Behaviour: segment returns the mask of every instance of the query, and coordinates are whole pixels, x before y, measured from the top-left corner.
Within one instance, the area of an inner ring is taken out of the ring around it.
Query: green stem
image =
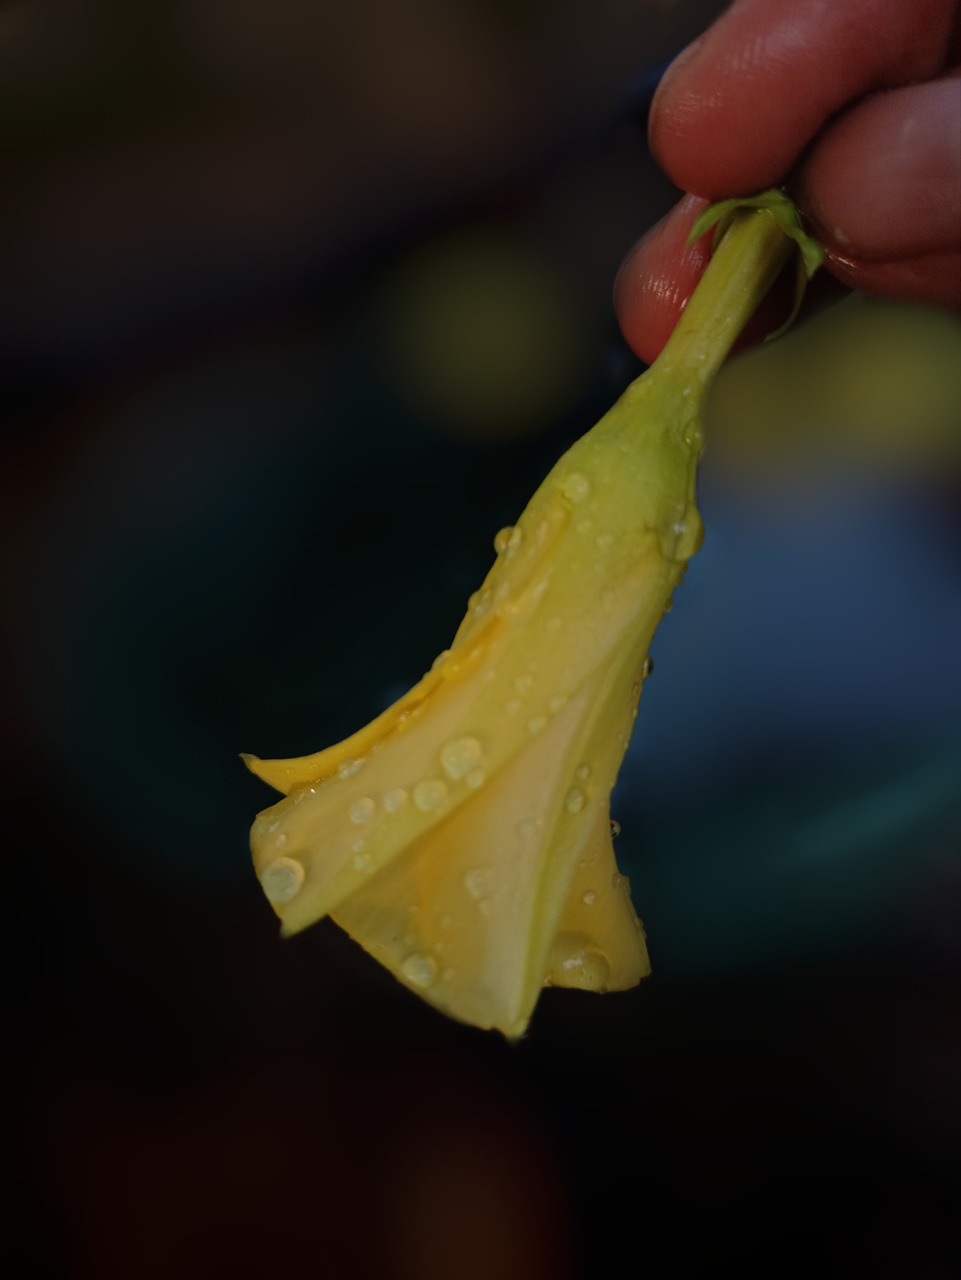
[[[706,386],[715,376],[744,327],[797,247],[767,211],[741,209],[732,214],[730,223],[685,308],[670,338],[653,366],[666,372],[674,370],[693,377]]]

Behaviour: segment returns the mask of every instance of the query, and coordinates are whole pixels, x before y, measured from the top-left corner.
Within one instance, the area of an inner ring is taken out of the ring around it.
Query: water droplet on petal
[[[424,812],[435,811],[443,806],[447,798],[447,785],[442,779],[426,779],[417,783],[413,790],[414,803],[418,809]]]
[[[344,779],[350,778],[358,773],[364,764],[363,758],[347,758],[338,765],[337,774],[339,778]]]
[[[482,768],[474,768],[465,775],[465,783],[470,790],[475,790],[481,787],[486,780],[487,776],[486,770]]]
[[[699,548],[703,540],[703,522],[696,507],[692,502],[670,526],[666,534],[661,536],[661,548],[666,558],[678,563],[686,563]]]
[[[276,848],[282,848],[287,843],[288,837],[286,833],[282,832],[275,836],[273,843]]]
[[[470,896],[477,901],[491,890],[493,883],[493,873],[489,867],[477,867],[469,870],[465,873],[463,880],[464,886]]]
[[[616,820],[612,819],[610,821],[610,832],[613,839],[619,836],[621,832],[621,826]]]
[[[527,724],[527,730],[531,735],[535,735],[541,732],[546,725],[547,721],[543,715],[536,715],[528,719]]]
[[[283,905],[295,897],[300,890],[305,880],[305,871],[303,865],[297,860],[287,857],[281,857],[271,862],[264,870],[260,878],[262,889],[268,901],[274,905]]]
[[[525,842],[530,842],[534,841],[537,835],[538,825],[535,819],[529,818],[524,818],[518,825],[517,829],[518,833]]]
[[[351,804],[349,810],[349,815],[351,822],[360,825],[369,822],[373,815],[375,810],[375,801],[369,797],[362,797]]]
[[[597,896],[596,892],[592,890],[587,890],[582,896],[582,900],[585,905],[590,906],[596,902]]]
[[[651,674],[654,668],[653,659],[649,656],[645,658],[642,668],[642,676],[645,678]]]
[[[575,984],[583,988],[600,991],[606,990],[610,975],[610,964],[605,954],[599,950],[586,934],[561,932],[555,940],[552,949],[552,967],[559,969]]]
[[[575,770],[575,775],[578,780],[585,781],[590,777],[591,773],[590,765],[583,763]]]
[[[352,864],[357,871],[366,871],[371,865],[371,854],[364,852],[358,852],[352,859]]]
[[[474,616],[479,617],[483,616],[489,608],[491,600],[491,591],[489,587],[471,597],[471,610]]]
[[[442,666],[445,661],[448,657],[450,653],[450,649],[443,649],[437,656],[432,663],[431,670],[435,670]]]
[[[475,767],[481,759],[482,751],[481,744],[476,737],[464,736],[452,739],[445,743],[440,752],[440,760],[442,767],[450,779],[457,779],[463,777]]]
[[[433,958],[421,953],[413,952],[404,959],[400,966],[400,974],[416,987],[426,988],[432,985],[436,978],[437,966]]]
[[[578,472],[570,472],[560,482],[560,492],[573,503],[579,503],[587,497],[590,491],[590,482],[584,475]]]
[[[572,787],[565,796],[564,805],[566,811],[571,814],[576,814],[580,812],[584,809],[586,802],[586,798],[584,793],[580,788]]]
[[[495,535],[493,544],[496,553],[499,555],[506,551],[508,547],[510,538],[513,531],[512,526],[506,526],[498,531]]]
[[[407,803],[408,797],[407,791],[401,787],[391,789],[386,792],[383,798],[384,808],[390,813],[395,813]]]

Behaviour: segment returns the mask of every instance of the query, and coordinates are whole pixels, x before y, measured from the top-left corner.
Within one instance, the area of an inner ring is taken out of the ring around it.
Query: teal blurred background
[[[637,729],[615,796],[617,851],[647,931],[655,973],[637,991],[607,998],[549,991],[520,1047],[440,1019],[325,922],[283,945],[248,862],[247,828],[271,794],[240,766],[239,751],[295,756],[345,737],[407,689],[445,646],[492,558],[493,533],[513,520],[558,454],[597,419],[641,367],[618,335],[609,297],[618,262],[677,195],[646,153],[644,117],[659,71],[724,5],[526,0],[363,0],[348,10],[293,0],[44,3],[0,10],[0,132],[5,178],[0,244],[0,396],[3,402],[4,769],[14,869],[15,1186],[17,1275],[117,1277],[609,1276],[621,1251],[653,1277],[707,1277],[726,1264],[756,1275],[949,1277],[961,1062],[961,327],[955,317],[852,301],[730,368],[717,389],[701,488],[706,538],[657,637]]]

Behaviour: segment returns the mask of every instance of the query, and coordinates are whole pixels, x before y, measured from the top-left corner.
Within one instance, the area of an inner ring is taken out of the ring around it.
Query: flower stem
[[[695,378],[706,387],[717,373],[744,327],[792,255],[798,247],[766,209],[739,209],[732,214],[730,222],[668,341],[654,365],[666,372],[673,370]]]

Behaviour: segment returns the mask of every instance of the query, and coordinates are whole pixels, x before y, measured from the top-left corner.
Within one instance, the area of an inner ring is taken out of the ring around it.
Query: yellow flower
[[[649,971],[645,939],[612,850],[609,799],[634,721],[651,638],[703,530],[693,497],[704,391],[730,340],[712,340],[710,360],[704,354],[704,318],[693,309],[656,365],[553,468],[514,527],[497,535],[495,562],[448,649],[411,691],[356,735],[318,754],[290,760],[246,758],[249,768],[286,797],[257,816],[251,838],[255,868],[287,936],[329,915],[408,987],[451,1017],[516,1038],[524,1032],[542,987],[554,985],[604,991],[631,988]]]
[[[522,1033],[544,984],[608,990],[634,986],[650,967],[625,880],[618,874],[611,841],[609,799],[635,715],[649,642],[702,528],[692,500],[698,431],[650,431],[642,403],[650,383],[641,382],[556,465],[514,528],[497,535],[498,557],[448,650],[416,687],[359,734],[317,755],[286,761],[248,760],[251,769],[288,798],[259,815],[251,835],[256,869],[288,935],[328,914],[411,988],[454,1017],[513,1036]],[[658,414],[679,428],[690,415],[679,392],[674,415]]]

